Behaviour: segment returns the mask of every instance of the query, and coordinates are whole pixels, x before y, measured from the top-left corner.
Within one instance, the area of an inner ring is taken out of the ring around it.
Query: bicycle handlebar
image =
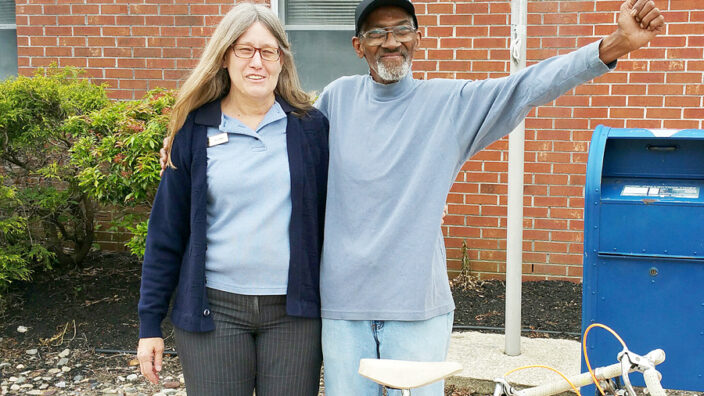
[[[650,395],[655,396],[665,396],[666,394],[660,383],[660,373],[654,368],[649,368],[644,371],[643,376],[648,390]]]
[[[656,349],[652,351],[645,355],[645,357],[649,360],[655,365],[657,365],[663,362],[664,362],[666,355],[665,357],[665,352],[661,349]]]
[[[655,365],[662,363],[665,359],[665,352],[659,348],[650,352],[643,357],[652,363],[653,366],[645,371],[644,374],[646,385],[653,396],[664,396],[665,394],[660,384],[659,374],[654,368]],[[553,395],[571,390],[571,386],[564,380],[554,382],[514,392],[516,396],[540,396]],[[597,380],[601,380],[613,378],[622,375],[622,368],[621,363],[616,363],[605,367],[598,368],[594,370]],[[589,373],[583,373],[568,379],[577,387],[580,387],[592,384],[593,380]],[[634,367],[629,372],[635,371]]]

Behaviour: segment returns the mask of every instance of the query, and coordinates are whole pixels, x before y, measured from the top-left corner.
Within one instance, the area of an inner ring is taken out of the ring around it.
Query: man
[[[506,78],[478,81],[448,80],[414,80],[410,71],[413,54],[421,39],[413,6],[408,0],[363,0],[356,9],[356,35],[352,40],[354,51],[368,62],[370,75],[343,77],[325,87],[316,105],[330,120],[330,163],[324,246],[320,281],[323,324],[322,336],[326,394],[330,396],[381,395],[378,385],[356,374],[360,358],[380,358],[442,362],[445,358],[452,326],[454,305],[448,285],[444,244],[440,226],[445,199],[461,167],[473,154],[509,133],[533,107],[553,100],[563,93],[612,69],[616,59],[648,43],[664,26],[664,19],[651,0],[627,0],[621,7],[617,30],[599,42],[592,43],[570,54],[549,59]],[[415,390],[414,395],[443,395],[442,383]]]
[[[321,94],[316,105],[330,120],[330,161],[324,247],[321,268],[322,339],[325,371],[325,389],[328,396],[376,396],[382,393],[378,385],[356,374],[360,358],[380,358],[425,361],[441,361],[445,359],[452,327],[454,306],[447,279],[444,242],[440,227],[445,199],[461,167],[473,154],[509,133],[533,107],[552,101],[563,93],[614,68],[616,59],[645,45],[664,28],[664,19],[651,0],[627,0],[622,4],[615,33],[569,54],[549,59],[509,77],[479,81],[455,80],[414,80],[410,71],[413,55],[421,38],[413,5],[407,0],[363,0],[356,9],[356,31],[352,41],[355,52],[368,62],[370,75],[343,77],[331,83]],[[443,383],[437,383],[414,391],[414,395],[443,395]]]

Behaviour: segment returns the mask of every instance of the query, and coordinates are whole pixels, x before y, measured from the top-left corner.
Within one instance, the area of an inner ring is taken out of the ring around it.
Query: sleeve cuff
[[[162,319],[157,317],[153,315],[140,315],[140,319],[139,338],[152,338],[156,337],[163,338],[163,335],[161,331],[161,323]]]
[[[606,67],[605,72],[611,71],[615,69],[617,64],[618,60],[614,60],[612,63],[606,64],[600,59],[599,54],[599,49],[603,39],[601,39],[587,45],[586,47],[591,47],[590,50],[593,54],[592,57],[599,66],[602,68]]]

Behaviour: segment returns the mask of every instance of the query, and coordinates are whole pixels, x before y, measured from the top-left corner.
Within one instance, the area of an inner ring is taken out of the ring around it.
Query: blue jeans
[[[361,358],[375,358],[417,361],[445,361],[453,324],[454,312],[421,321],[383,321],[322,319],[322,338],[325,392],[326,396],[382,396],[382,388],[374,382],[358,374],[359,362]],[[413,390],[413,396],[444,396],[444,380]],[[390,391],[389,396],[401,394],[397,391]]]

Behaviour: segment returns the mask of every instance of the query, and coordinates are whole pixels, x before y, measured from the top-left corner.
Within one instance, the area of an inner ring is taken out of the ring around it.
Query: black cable
[[[110,349],[106,349],[96,348],[94,349],[95,353],[110,354],[127,354],[136,355],[138,351],[134,350],[126,350]],[[173,350],[167,350],[163,352],[163,354],[168,355],[177,355],[177,352]]]
[[[454,325],[452,330],[474,330],[497,331],[502,332],[506,330],[502,327],[475,326],[467,325]],[[544,330],[522,329],[522,333],[533,333],[556,334],[564,334],[569,336],[580,337],[582,333],[560,331]]]

